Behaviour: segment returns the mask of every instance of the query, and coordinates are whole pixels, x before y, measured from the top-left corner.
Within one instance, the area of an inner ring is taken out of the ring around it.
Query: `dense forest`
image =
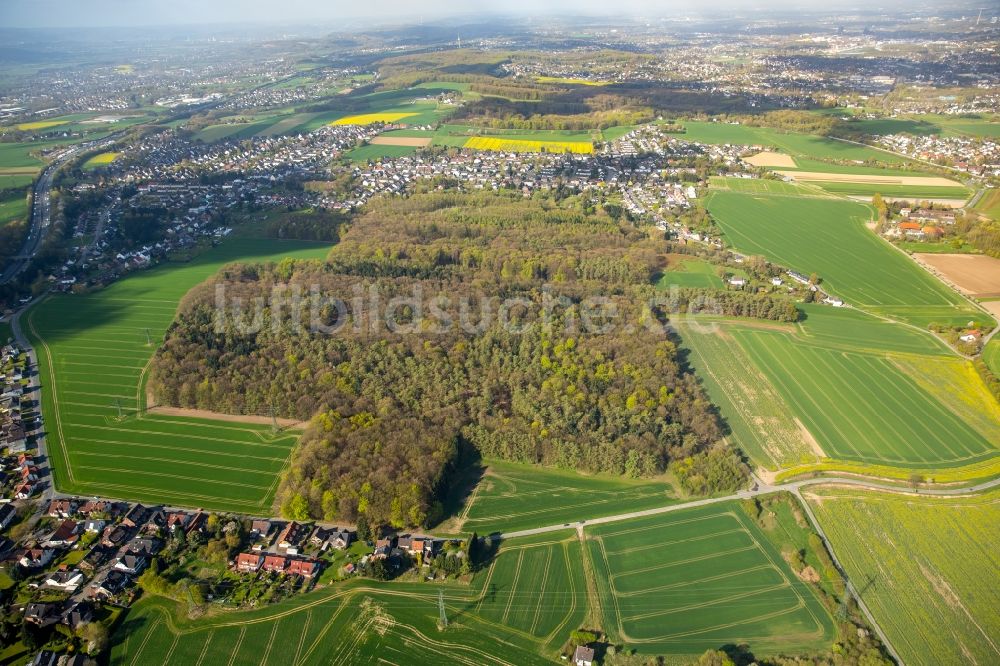
[[[638,477],[658,474],[673,464],[682,482],[697,493],[738,485],[745,473],[738,459],[716,445],[723,431],[694,376],[685,370],[664,325],[672,305],[654,301],[650,280],[661,268],[664,243],[659,234],[621,224],[576,196],[556,203],[514,195],[438,193],[373,201],[351,224],[325,262],[285,262],[269,265],[231,265],[187,295],[152,368],[150,386],[160,403],[240,414],[275,414],[311,421],[278,491],[283,510],[288,516],[367,521],[398,526],[433,524],[441,515],[437,499],[462,447],[473,446],[482,456]],[[785,318],[791,305],[783,300],[719,293],[737,313]],[[265,303],[260,316],[219,316],[216,285],[224,285],[226,302]],[[298,309],[290,304],[294,294],[315,295]],[[590,307],[593,296],[602,296],[600,308]]]

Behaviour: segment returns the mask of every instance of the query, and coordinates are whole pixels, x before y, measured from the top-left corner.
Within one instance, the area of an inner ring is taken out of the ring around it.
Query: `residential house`
[[[144,536],[146,537],[136,537],[129,541],[126,547],[132,554],[152,556],[161,550],[162,544],[160,540],[154,537]]]
[[[262,567],[264,557],[256,553],[242,553],[238,555],[236,562],[236,569],[240,572],[256,572]]]
[[[71,518],[77,511],[78,505],[75,499],[55,499],[50,502],[47,512],[47,516],[58,518]]]
[[[268,520],[262,520],[258,519],[251,522],[251,535],[259,538],[263,538],[267,537],[271,530],[271,522]]]
[[[284,572],[287,565],[287,561],[285,557],[280,555],[266,555],[263,560],[262,567],[264,571],[273,572]]]
[[[134,528],[138,527],[146,523],[153,511],[140,504],[134,504],[128,511],[122,519],[122,524],[127,527]]]
[[[38,489],[38,485],[30,482],[25,482],[20,484],[15,488],[14,495],[15,499],[28,499],[33,496]]]
[[[118,548],[127,542],[130,533],[128,529],[120,525],[116,526],[113,525],[106,528],[102,540],[102,545],[109,548]]]
[[[118,570],[112,569],[105,574],[91,585],[89,592],[89,596],[94,599],[106,600],[115,597],[126,588],[130,581],[129,577],[123,572]]]
[[[185,530],[191,521],[191,515],[185,512],[173,512],[166,515],[166,527],[168,531],[172,531],[176,529]]]
[[[24,616],[24,621],[42,627],[48,626],[56,623],[60,620],[59,608],[57,604],[53,603],[39,603],[29,603],[25,609]]]
[[[49,537],[45,541],[43,545],[47,547],[68,547],[77,542],[79,538],[79,526],[77,522],[72,520],[63,520]]]
[[[36,654],[28,666],[59,666],[60,655],[51,651],[43,650]]]
[[[72,593],[83,583],[84,577],[83,573],[77,570],[70,571],[57,571],[50,574],[44,581],[43,586],[48,588],[61,590]]]
[[[573,656],[573,662],[574,666],[593,666],[594,662],[595,652],[593,648],[588,647],[580,645],[582,646],[577,646]]]
[[[25,550],[18,562],[22,567],[32,569],[44,567],[51,561],[55,554],[54,550],[50,548],[33,548]]]
[[[294,575],[298,575],[304,578],[311,579],[319,570],[319,566],[318,562],[312,560],[296,559],[290,559],[286,573]]]
[[[102,519],[87,519],[84,523],[84,531],[88,533],[100,533],[105,529],[107,522]]]
[[[319,548],[324,552],[330,548],[341,550],[347,548],[353,540],[354,533],[348,530],[335,527],[330,528],[316,527],[310,535],[309,540],[310,544]]]
[[[17,515],[17,512],[13,504],[6,504],[0,505],[0,531],[6,529],[11,523]]]
[[[147,565],[147,559],[145,554],[133,554],[129,553],[118,557],[115,562],[114,569],[130,575],[137,575],[141,573]]]
[[[304,535],[304,526],[294,521],[289,521],[278,536],[276,544],[278,548],[284,550],[290,554],[296,554],[298,551],[297,547]]]
[[[100,546],[96,546],[89,551],[79,563],[78,566],[83,570],[92,573],[98,569],[109,560],[112,554],[111,550]]]
[[[93,605],[86,601],[73,602],[63,611],[61,619],[61,624],[65,625],[75,632],[81,626],[93,620]]]
[[[980,340],[982,335],[981,331],[977,330],[966,330],[959,338],[960,341],[966,343],[975,343]]]

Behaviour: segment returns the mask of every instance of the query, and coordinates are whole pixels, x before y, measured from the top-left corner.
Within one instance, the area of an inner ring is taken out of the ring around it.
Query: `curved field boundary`
[[[623,528],[588,528],[591,553],[595,555],[599,592],[605,611],[605,629],[617,632],[617,639],[658,652],[693,654],[729,641],[751,641],[760,649],[784,650],[820,645],[833,631],[832,622],[810,588],[794,577],[767,541],[735,511],[716,507],[691,510],[694,515],[667,520],[661,518],[645,519],[642,524]],[[742,543],[720,550],[711,546],[727,535],[744,535]],[[632,589],[621,589],[622,579],[641,576]],[[803,622],[815,628],[803,631]],[[645,566],[634,566],[643,561],[650,562]],[[659,620],[672,615],[668,623]],[[664,554],[658,558],[656,547]]]

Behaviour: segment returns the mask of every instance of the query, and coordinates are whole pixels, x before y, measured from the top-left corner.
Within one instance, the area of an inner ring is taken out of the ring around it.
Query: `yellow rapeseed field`
[[[66,124],[68,121],[54,121],[39,121],[17,124],[17,129],[22,131],[39,130]]]
[[[479,150],[515,152],[534,152],[591,154],[593,151],[593,144],[589,142],[575,142],[541,141],[487,137],[474,137],[465,142],[464,147]]]
[[[361,114],[343,117],[330,123],[332,125],[366,125],[378,122],[389,123],[396,122],[405,118],[416,115],[416,113],[392,112],[378,113]]]
[[[83,166],[86,168],[90,168],[102,166],[109,164],[119,157],[121,153],[117,152],[105,152],[94,156],[87,160]]]

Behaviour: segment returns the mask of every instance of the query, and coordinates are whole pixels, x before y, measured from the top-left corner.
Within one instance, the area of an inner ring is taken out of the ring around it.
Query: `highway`
[[[28,266],[41,247],[51,227],[52,205],[50,194],[55,173],[63,166],[82,152],[109,147],[117,140],[118,135],[111,135],[100,140],[83,143],[66,149],[60,153],[43,170],[33,186],[33,196],[29,219],[29,230],[19,253],[13,258],[0,275],[0,284],[5,284],[17,278]]]

